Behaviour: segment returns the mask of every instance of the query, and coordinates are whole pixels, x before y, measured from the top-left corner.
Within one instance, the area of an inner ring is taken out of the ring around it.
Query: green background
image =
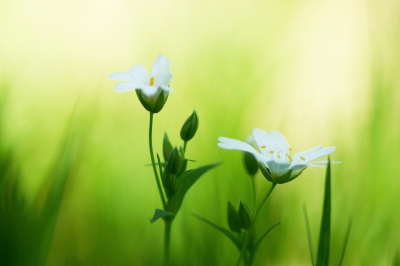
[[[161,205],[151,168],[147,140],[149,115],[140,104],[134,92],[116,93],[107,75],[142,63],[149,70],[158,53],[162,53],[171,60],[172,91],[162,112],[155,116],[154,137],[156,152],[161,153],[162,134],[166,131],[174,144],[181,145],[179,134],[181,125],[195,108],[201,120],[198,133],[188,146],[187,157],[196,161],[190,168],[223,160],[223,165],[205,175],[188,193],[172,228],[171,265],[234,265],[239,255],[235,246],[221,234],[192,216],[193,212],[226,227],[226,201],[238,204],[239,198],[251,205],[251,184],[242,167],[240,152],[222,150],[216,146],[219,135],[243,140],[254,127],[280,131],[286,136],[294,153],[320,144],[338,147],[331,160],[341,160],[342,164],[332,166],[332,239],[331,262],[337,263],[348,222],[351,217],[353,224],[343,265],[390,265],[400,247],[400,226],[398,208],[400,201],[399,157],[400,67],[400,2],[396,0],[374,1],[315,1],[161,1],[1,0],[0,18],[1,190],[2,260],[24,265],[39,263],[31,258],[38,255],[46,265],[161,265],[163,222],[149,223],[153,210]],[[259,218],[259,228],[268,228],[282,219],[282,224],[272,231],[260,247],[256,265],[311,265],[302,208],[307,205],[314,240],[317,244],[322,202],[324,169],[310,168],[294,181],[277,187]],[[259,174],[257,181],[259,195],[265,195],[270,184]]]

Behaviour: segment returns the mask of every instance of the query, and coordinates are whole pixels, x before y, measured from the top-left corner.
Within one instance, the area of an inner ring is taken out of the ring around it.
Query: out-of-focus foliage
[[[245,1],[235,3],[231,1],[91,1],[8,0],[0,2],[0,78],[1,90],[0,165],[1,259],[6,262],[47,264],[106,265],[160,265],[162,250],[162,223],[149,223],[155,208],[161,207],[151,168],[147,144],[148,116],[134,93],[117,94],[113,90],[114,82],[107,79],[109,74],[140,64],[150,67],[155,56],[162,53],[171,60],[172,91],[162,111],[155,115],[154,142],[156,153],[162,154],[163,135],[166,131],[171,142],[180,145],[180,128],[188,113],[195,109],[201,118],[199,127],[185,154],[187,159],[196,158],[196,162],[189,162],[190,169],[222,160],[224,164],[203,177],[188,193],[172,228],[171,265],[233,265],[237,260],[237,249],[228,239],[192,216],[193,212],[227,228],[226,202],[251,201],[251,184],[241,164],[241,154],[220,149],[216,145],[218,136],[244,139],[253,127],[281,131],[291,143],[293,153],[315,144],[338,147],[331,160],[343,160],[342,165],[332,165],[331,254],[339,254],[350,217],[352,226],[343,265],[388,265],[398,260],[400,232],[398,209],[400,180],[399,173],[400,126],[398,122],[400,91],[400,2],[395,0],[373,1],[362,0],[321,2],[316,0],[283,2]],[[320,221],[324,170],[307,169],[294,181],[277,187],[258,218],[266,228],[281,220],[281,224],[271,232],[260,246],[255,265],[311,265],[302,210],[303,203],[307,204],[310,225],[315,244]],[[258,173],[256,180],[261,198],[268,191],[267,181]]]

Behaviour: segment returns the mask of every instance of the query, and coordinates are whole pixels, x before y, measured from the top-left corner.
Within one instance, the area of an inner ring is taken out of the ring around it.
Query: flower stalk
[[[151,160],[154,173],[158,189],[163,206],[164,209],[166,209],[166,201],[165,196],[162,189],[160,178],[158,175],[158,174],[155,161],[153,149],[152,139],[153,119],[154,113],[150,112],[149,132],[149,145]]]
[[[168,219],[164,219],[164,253],[163,266],[169,266],[169,256],[170,244],[171,228],[172,224],[172,220]]]

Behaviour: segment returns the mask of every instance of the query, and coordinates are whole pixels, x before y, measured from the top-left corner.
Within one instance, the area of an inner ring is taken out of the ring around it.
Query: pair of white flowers
[[[326,159],[325,161],[312,162],[316,159],[331,154],[335,151],[335,147],[330,147],[324,148],[320,145],[305,151],[290,155],[291,150],[284,136],[279,131],[274,131],[266,132],[260,129],[253,129],[252,134],[253,145],[239,140],[223,137],[220,136],[218,146],[225,149],[234,150],[238,150],[253,154],[259,163],[263,175],[270,181],[276,183],[285,183],[292,180],[302,173],[304,169],[310,166],[315,167],[324,167],[327,163]],[[156,113],[160,111],[165,103],[169,93],[173,89],[168,85],[173,75],[169,72],[170,60],[160,54],[156,59],[153,65],[149,76],[144,66],[140,65],[131,68],[129,72],[118,72],[110,75],[109,79],[124,80],[124,81],[115,85],[115,91],[122,92],[136,90],[140,101],[148,111]],[[330,162],[334,164],[340,162]]]

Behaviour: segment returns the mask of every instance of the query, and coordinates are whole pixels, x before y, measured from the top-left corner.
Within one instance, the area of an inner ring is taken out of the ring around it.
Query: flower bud
[[[167,172],[170,174],[175,175],[179,174],[181,170],[183,162],[184,159],[179,150],[177,147],[175,147],[170,154],[166,163],[165,170]]]
[[[228,213],[227,211],[228,219],[228,224],[230,229],[235,232],[240,232],[241,228],[239,221],[238,213],[237,212],[235,208],[231,203],[232,202],[228,201]]]
[[[168,199],[172,198],[176,193],[178,190],[178,180],[176,175],[168,173],[168,171],[164,171],[162,175],[162,180],[163,186],[165,190],[166,195]]]
[[[164,160],[167,161],[173,149],[171,142],[170,142],[168,137],[166,133],[164,133],[163,146],[163,152]]]
[[[160,90],[154,95],[150,96],[143,94],[141,90],[135,90],[138,98],[146,110],[153,113],[157,113],[161,111],[168,98],[168,93],[164,91]]]
[[[194,136],[198,128],[199,122],[198,116],[196,111],[194,110],[193,112],[187,119],[183,125],[181,129],[180,135],[182,140],[187,141],[191,140]]]
[[[247,206],[240,200],[238,211],[239,222],[241,227],[247,230],[248,229],[251,227],[252,221],[250,212]]]
[[[185,158],[185,154],[183,149],[181,145],[179,148],[179,152],[181,161],[180,171],[179,169],[178,176],[180,176],[184,171],[185,173],[186,167],[187,169],[187,164],[188,160],[186,159]]]
[[[245,169],[248,175],[253,176],[257,173],[259,168],[259,164],[257,160],[254,155],[248,152],[243,151],[242,154],[242,159],[244,166]],[[245,141],[247,143],[251,145],[253,145],[252,141],[250,137],[247,137]]]

